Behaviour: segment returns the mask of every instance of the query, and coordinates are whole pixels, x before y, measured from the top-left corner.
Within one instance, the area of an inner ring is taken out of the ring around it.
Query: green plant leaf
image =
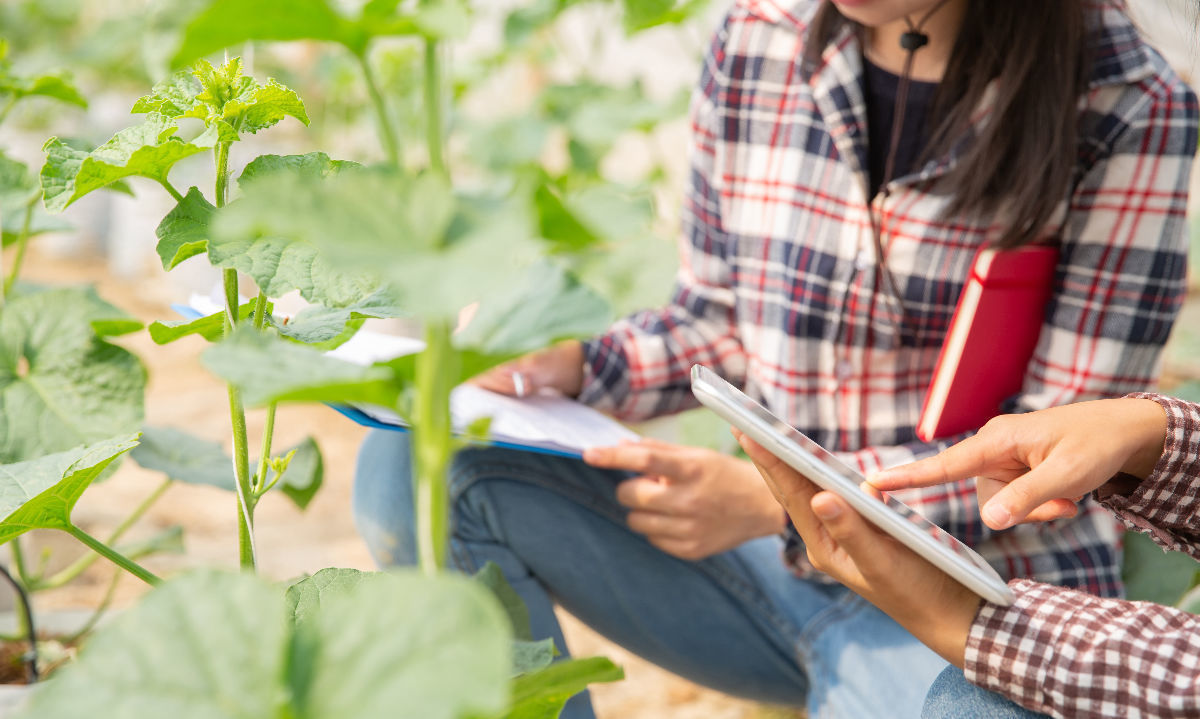
[[[88,106],[86,99],[79,93],[69,75],[61,73],[51,73],[28,78],[22,78],[6,74],[0,76],[0,95],[8,94],[19,100],[26,97],[37,96],[47,97],[84,108]]]
[[[328,719],[351,716],[361,719],[392,719],[401,707],[403,715],[428,719],[454,719],[465,716],[492,716],[504,710],[507,696],[510,661],[508,623],[486,590],[470,580],[449,574],[425,578],[415,572],[382,574],[343,591],[322,596],[319,609],[297,624],[291,655],[291,685],[299,717]]]
[[[283,336],[307,344],[321,345],[321,349],[331,349],[348,339],[361,325],[363,320],[370,318],[395,318],[409,314],[391,295],[387,290],[380,290],[367,298],[348,307],[334,308],[315,306],[304,309],[285,324],[278,322],[273,323]],[[334,343],[335,338],[342,341]],[[347,328],[353,328],[348,334]]]
[[[1175,606],[1194,583],[1200,568],[1200,563],[1183,553],[1165,551],[1148,537],[1140,533],[1129,531],[1124,536],[1123,578],[1126,586],[1127,598],[1131,600],[1144,600],[1170,606]]]
[[[708,6],[707,0],[686,0],[680,4],[675,0],[623,0],[625,11],[624,24],[627,32],[632,33],[659,25],[683,22]]]
[[[506,613],[513,631],[514,638],[519,640],[533,641],[528,611],[524,602],[507,581],[499,567],[493,562],[488,561],[485,566],[473,575],[473,579],[487,588],[497,600]]]
[[[86,446],[44,456],[37,459],[0,465],[0,545],[31,529],[56,529],[65,530],[70,527],[70,513],[83,492],[113,460],[136,445],[137,434],[108,439]]]
[[[131,453],[131,457],[143,468],[164,473],[170,479],[191,484],[206,485],[232,491],[236,486],[232,460],[219,443],[201,439],[175,428],[146,426],[143,430],[141,442]]]
[[[306,508],[323,484],[323,459],[318,445],[312,437],[308,437],[298,445],[283,452],[295,451],[281,481],[280,489],[301,511]]]
[[[1176,606],[1180,609],[1195,614],[1200,614],[1200,586],[1193,586],[1182,598]]]
[[[198,188],[193,186],[182,200],[165,216],[156,229],[156,235],[158,239],[157,251],[165,270],[170,270],[185,260],[207,251],[208,246],[209,224],[216,209],[203,195]]]
[[[623,670],[606,658],[596,657],[592,658],[567,660],[554,663],[536,672],[520,676],[513,681],[512,698],[510,708],[504,719],[556,719],[569,698],[582,691],[591,683],[610,682],[623,679]]]
[[[153,86],[151,93],[140,98],[134,103],[131,113],[158,113],[169,118],[177,118],[192,112],[198,102],[197,97],[203,88],[191,70],[182,70],[171,75]]]
[[[36,177],[31,173],[26,165],[9,157],[0,150],[0,210],[10,212],[24,207],[37,198],[40,188]]]
[[[435,39],[453,40],[465,37],[471,26],[471,16],[469,6],[462,0],[439,0],[438,2],[424,3],[418,9],[414,19],[415,25],[420,32],[428,37]]]
[[[67,232],[74,229],[73,225],[57,217],[50,216],[39,206],[34,206],[28,234],[30,238],[49,233]],[[13,244],[18,240],[24,224],[23,213],[13,212],[0,208],[0,240],[5,248]]]
[[[253,134],[276,124],[290,115],[305,125],[310,123],[303,103],[296,92],[273,79],[269,79],[266,85],[256,87],[229,101],[224,107],[224,120],[240,132],[244,131]]]
[[[0,463],[16,462],[104,439],[116,432],[135,432],[141,427],[146,374],[137,357],[123,348],[105,342],[96,330],[110,335],[137,323],[98,297],[92,289],[72,288],[15,294],[0,312]]]
[[[381,242],[394,252],[387,265],[406,262],[404,254],[435,246],[443,240],[453,214],[454,200],[443,180],[431,176],[414,180],[398,179],[386,173],[340,171],[320,179],[320,159],[296,165],[297,172],[271,172],[271,182],[250,182],[242,198],[219,211],[213,222],[209,248],[209,261],[218,266],[233,267],[251,276],[267,295],[277,296],[296,288],[307,301],[333,308],[350,308],[365,301],[380,290],[377,262],[380,251],[372,248],[365,263],[345,262],[345,256],[369,242]],[[318,248],[325,244],[337,257],[333,263]]]
[[[244,168],[237,181],[240,189],[245,192],[259,179],[270,179],[282,173],[304,178],[321,179],[347,171],[362,170],[362,164],[346,160],[332,160],[325,152],[314,152],[301,155],[263,155],[257,157]]]
[[[57,138],[49,139],[43,147],[48,159],[41,172],[43,195],[46,207],[53,212],[61,211],[75,200],[97,189],[126,177],[141,176],[161,183],[165,182],[171,169],[179,160],[213,148],[221,137],[219,127],[209,127],[199,136],[188,142],[173,134],[178,130],[173,120],[152,112],[144,123],[121,131],[106,143],[89,153],[73,149]]]
[[[306,401],[361,402],[394,407],[401,389],[389,368],[379,365],[363,367],[328,357],[304,346],[269,337],[261,333],[243,327],[230,337],[209,348],[202,356],[203,363],[217,376],[240,387],[244,393],[243,399],[248,406],[261,406],[273,402]]]
[[[555,247],[570,251],[576,251],[597,243],[599,239],[565,204],[555,189],[544,182],[535,190],[534,199],[539,221],[539,230],[542,237],[550,241]]]
[[[494,297],[480,306],[470,324],[455,335],[455,346],[472,348],[484,353],[506,356],[545,347],[560,339],[594,335],[606,328],[611,320],[608,303],[592,290],[581,284],[556,263],[542,262],[531,267],[507,294]]]
[[[279,590],[253,575],[203,571],[164,583],[136,606],[122,613],[92,636],[80,656],[35,691],[24,716],[42,719],[75,719],[83,712],[95,719],[116,719],[120,717],[157,717],[247,719],[281,716],[288,699],[283,680],[289,631]]]
[[[208,54],[251,40],[313,40],[337,42],[357,51],[365,50],[366,38],[360,38],[352,24],[334,10],[326,0],[215,0],[185,26],[181,46],[170,62],[176,68]]]
[[[514,640],[512,644],[513,667],[512,672],[514,676],[536,672],[550,665],[558,654],[553,639],[548,638],[538,641]]]
[[[287,590],[285,600],[287,605],[289,618],[294,622],[304,622],[311,618],[320,608],[325,599],[336,594],[345,594],[364,581],[372,581],[380,574],[347,568],[325,568],[292,584]]]
[[[219,311],[210,315],[196,319],[171,322],[154,321],[148,328],[152,340],[159,345],[167,344],[187,336],[198,335],[213,343],[222,338],[224,329],[224,311]],[[256,301],[252,300],[238,307],[239,320],[248,320],[253,318]],[[274,309],[272,303],[268,302],[266,310],[268,314]]]

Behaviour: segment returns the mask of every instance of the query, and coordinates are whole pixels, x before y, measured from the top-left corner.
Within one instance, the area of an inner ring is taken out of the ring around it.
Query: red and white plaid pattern
[[[1032,710],[1058,717],[1200,717],[1200,616],[1146,602],[1133,602],[1100,598],[1076,591],[1020,579],[1009,583],[1018,598],[1014,605],[1004,608],[984,602],[971,629],[965,657],[965,676],[973,683],[1006,696]],[[1130,528],[1147,533],[1163,547],[1200,556],[1200,406],[1165,397],[1138,394],[1159,401],[1168,411],[1167,446],[1153,474],[1131,494],[1104,499]]]
[[[905,316],[898,324],[898,305],[878,280],[869,215],[866,114],[861,83],[862,61],[857,35],[848,26],[834,37],[817,68],[804,66],[806,28],[818,2],[744,0],[735,4],[714,38],[693,103],[692,171],[683,209],[682,260],[673,301],[663,308],[634,314],[588,344],[583,400],[631,421],[696,407],[687,378],[692,363],[706,364],[803,432],[866,472],[933,454],[955,438],[926,445],[915,438],[915,426],[946,331],[976,251],[998,236],[1000,225],[972,217],[942,218],[951,191],[946,178],[975,129],[950,153],[895,181],[887,204],[875,203],[885,232],[886,262],[904,298]],[[1186,260],[1185,213],[1189,171],[1196,148],[1197,100],[1118,9],[1090,9],[1094,69],[1080,117],[1081,136],[1074,188],[1047,234],[1062,247],[1053,297],[1022,391],[1005,409],[1023,411],[1146,389],[1156,376],[1160,353],[1182,301]],[[1089,499],[1076,519],[994,533],[981,524],[972,483],[903,492],[900,498],[980,551],[1005,577],[1029,576],[1106,595],[1120,594],[1117,524]],[[978,124],[989,121],[987,101],[977,112]],[[802,566],[803,550],[788,555]]]

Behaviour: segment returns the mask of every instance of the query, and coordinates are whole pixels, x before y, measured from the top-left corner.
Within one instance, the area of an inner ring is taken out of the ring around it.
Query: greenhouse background
[[[565,196],[578,218],[611,249],[584,262],[581,274],[621,312],[661,302],[667,295],[674,270],[674,236],[686,162],[686,102],[704,47],[726,1],[684,3],[677,17],[643,30],[630,22],[620,2],[581,2],[560,14],[542,11],[556,3],[476,1],[470,31],[445,51],[445,72],[453,94],[447,157],[460,182],[484,177],[491,167],[523,162],[565,179]],[[0,127],[0,150],[36,169],[44,163],[43,142],[52,135],[98,145],[132,122],[127,110],[166,74],[184,24],[207,0],[5,0],[0,6],[0,31],[14,75],[64,71],[72,75],[88,107],[39,99],[16,106]],[[169,274],[162,271],[154,228],[175,202],[145,180],[133,179],[134,197],[116,192],[92,192],[59,215],[38,219],[70,227],[36,236],[23,260],[22,280],[55,285],[94,284],[101,297],[145,323],[177,318],[172,307],[218,291],[222,273],[197,257]],[[259,569],[267,577],[283,580],[328,567],[375,568],[351,521],[350,498],[354,454],[366,430],[319,405],[281,406],[275,443],[287,448],[315,434],[323,454],[323,486],[305,511],[278,495],[265,498],[256,519]],[[235,174],[255,155],[324,151],[332,157],[371,163],[383,156],[372,100],[353,57],[335,44],[314,42],[246,42],[240,54],[248,75],[276,78],[304,98],[309,125],[288,119],[266,134],[246,137],[229,160]],[[677,679],[604,641],[568,616],[567,637],[576,655],[606,655],[625,668],[626,680],[592,688],[599,717],[664,717],[720,719],[782,717],[794,715],[730,698]],[[145,332],[119,339],[148,366],[147,425],[178,427],[213,441],[228,441],[228,413],[224,385],[200,364],[200,338],[157,347]],[[183,528],[183,552],[150,555],[144,565],[162,575],[193,567],[236,566],[237,520],[225,491],[181,484],[163,496],[129,538],[148,538],[177,525]],[[421,51],[405,39],[385,39],[373,44],[370,59],[400,138],[402,161],[422,162]],[[1200,53],[1194,9],[1180,0],[1130,0],[1144,30],[1188,82],[1200,77]],[[77,524],[98,537],[111,531],[157,482],[157,474],[126,461],[112,477],[87,492],[73,516]],[[1200,231],[1193,234],[1193,291],[1168,348],[1163,385],[1184,397],[1200,400]],[[72,584],[38,596],[38,610],[81,610],[111,598],[113,606],[129,605],[146,587],[128,577],[111,589],[112,567],[97,562]],[[645,433],[728,448],[727,432],[703,415],[692,415],[648,424]],[[69,565],[80,554],[76,544],[62,533],[38,532],[25,546],[29,556],[51,549],[53,568]],[[211,158],[203,153],[178,164],[171,179],[180,189],[209,181]],[[401,334],[415,331],[411,322],[369,319],[367,328]],[[294,292],[279,299],[276,311],[297,312],[304,302]],[[250,437],[261,433],[264,415],[250,412]],[[2,266],[6,274],[15,259],[7,248]],[[0,591],[0,605],[11,603],[6,591]]]

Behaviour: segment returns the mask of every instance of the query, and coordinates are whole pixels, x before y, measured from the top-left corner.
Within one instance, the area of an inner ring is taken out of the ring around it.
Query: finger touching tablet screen
[[[986,600],[1005,607],[1013,603],[1014,596],[1000,575],[977,553],[909,507],[883,493],[876,496],[861,488],[864,477],[831,453],[771,413],[761,405],[705,367],[696,364],[691,371],[692,391],[699,401],[823,489],[835,492],[869,521],[923,557]]]

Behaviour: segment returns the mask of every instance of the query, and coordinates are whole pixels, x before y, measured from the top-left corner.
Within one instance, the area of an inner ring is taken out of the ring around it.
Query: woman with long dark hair
[[[1186,187],[1196,143],[1197,101],[1112,2],[1067,0],[738,0],[715,34],[692,105],[692,158],[677,286],[670,304],[623,319],[594,340],[558,344],[484,376],[479,383],[510,395],[552,389],[635,421],[696,406],[687,379],[692,363],[707,364],[793,425],[865,472],[930,456],[960,437],[919,442],[914,429],[951,316],[979,249],[1043,242],[1060,251],[1053,291],[1021,390],[1005,407],[1016,412],[1141,390],[1151,383],[1184,292]],[[587,451],[583,462],[495,448],[462,451],[451,471],[455,562],[466,571],[496,561],[529,606],[534,635],[563,639],[552,609],[555,601],[618,644],[699,683],[763,701],[808,707],[811,717],[916,717],[927,689],[947,663],[884,613],[814,570],[779,506],[749,462],[704,449],[647,441]],[[1121,594],[1117,524],[1090,499],[1052,525],[995,531],[981,522],[973,485],[964,482],[903,492],[899,497],[980,551],[1005,577],[1030,577],[1108,597]],[[375,432],[361,451],[354,499],[359,527],[381,564],[412,561],[410,460],[404,435]],[[586,698],[568,705],[566,717],[591,716]],[[913,594],[937,591],[914,583]]]

